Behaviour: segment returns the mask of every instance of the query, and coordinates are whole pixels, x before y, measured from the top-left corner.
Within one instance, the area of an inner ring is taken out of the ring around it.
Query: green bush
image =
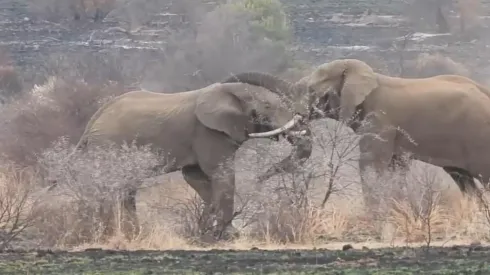
[[[287,16],[279,0],[241,0],[233,3],[232,5],[238,10],[250,13],[252,19],[250,23],[253,28],[257,31],[257,33],[269,39],[277,41],[288,41],[291,37],[291,32]]]

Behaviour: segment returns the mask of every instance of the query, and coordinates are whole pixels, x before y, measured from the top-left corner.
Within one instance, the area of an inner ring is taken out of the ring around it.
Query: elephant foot
[[[221,233],[218,239],[219,240],[228,241],[232,241],[237,239],[240,237],[240,233],[238,229],[237,229],[232,225],[230,225],[225,228],[225,229],[217,233]]]
[[[231,225],[228,225],[224,230],[222,229],[215,228],[206,232],[201,235],[200,240],[202,243],[209,244],[213,244],[219,242],[230,242],[235,240],[239,238],[240,237],[240,233],[238,229]]]

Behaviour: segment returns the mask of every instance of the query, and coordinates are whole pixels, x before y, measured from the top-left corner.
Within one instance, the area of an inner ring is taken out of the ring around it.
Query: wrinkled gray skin
[[[256,72],[249,72],[236,75],[232,78],[227,79],[225,83],[239,82],[262,86],[272,90],[276,89],[284,91],[288,94],[294,108],[298,113],[307,115],[310,120],[324,117],[346,122],[356,133],[362,133],[361,122],[366,120],[366,114],[370,110],[365,106],[363,94],[374,89],[371,79],[377,76],[370,68],[358,61],[340,60],[322,65],[314,72],[295,83],[291,83],[270,75]],[[473,193],[477,189],[473,174],[463,167],[434,163],[425,158],[420,158],[415,154],[414,158],[443,168],[453,179],[464,194]],[[362,175],[371,162],[366,159],[362,159],[362,156],[367,156],[374,150],[369,145],[370,136],[362,136],[360,143],[361,159],[359,163]],[[391,154],[386,167],[393,169],[399,167],[405,170],[408,168],[409,160],[403,160],[396,149]],[[462,92],[465,88],[471,90],[468,85],[476,85],[468,79],[458,76],[450,76],[448,81],[454,81],[453,87],[460,85]],[[427,88],[433,87],[439,84],[435,79],[432,86],[429,80]],[[257,82],[259,74],[262,80]],[[362,95],[357,97],[356,91]],[[368,194],[368,189],[363,191]],[[385,89],[390,86],[384,85]],[[426,87],[422,85],[419,89]]]
[[[170,94],[138,91],[129,92],[113,99],[98,110],[87,124],[85,131],[77,145],[77,151],[104,144],[108,142],[118,144],[136,142],[136,145],[151,145],[155,152],[160,154],[165,172],[181,171],[185,180],[199,195],[205,203],[205,213],[216,218],[200,225],[202,231],[212,227],[211,237],[225,239],[237,234],[231,223],[234,213],[235,174],[233,160],[238,147],[249,138],[249,134],[267,131],[277,128],[290,121],[293,115],[275,91],[272,92],[260,87],[239,83],[221,84],[217,83],[198,90]],[[289,142],[295,145],[290,156],[269,170],[262,178],[269,178],[278,168],[292,169],[292,163],[302,163],[311,156],[311,142],[308,136],[288,136],[286,130],[282,135],[286,136]],[[130,238],[139,231],[135,198],[138,186],[123,193],[121,220],[123,232]],[[296,125],[292,130],[309,130],[301,125]],[[269,137],[277,140],[278,134]]]

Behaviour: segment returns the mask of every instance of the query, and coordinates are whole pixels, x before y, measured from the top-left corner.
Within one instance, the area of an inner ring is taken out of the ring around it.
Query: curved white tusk
[[[300,131],[292,131],[288,132],[288,135],[294,136],[295,137],[299,137],[304,136],[308,133],[307,132],[306,130],[302,130]]]
[[[280,128],[271,131],[259,133],[253,133],[249,134],[249,137],[255,138],[259,138],[275,136],[280,134],[294,127],[298,122],[302,120],[302,116],[300,115],[295,115],[292,119],[283,126]]]

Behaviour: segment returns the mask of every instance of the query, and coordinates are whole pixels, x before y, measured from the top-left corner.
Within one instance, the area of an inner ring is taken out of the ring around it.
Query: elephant
[[[205,224],[199,225],[202,230],[212,228],[210,236],[219,239],[229,239],[237,234],[231,223],[234,216],[235,175],[233,158],[239,146],[250,138],[262,138],[266,137],[276,140],[282,135],[294,146],[291,154],[277,165],[287,170],[294,166],[292,162],[300,164],[310,157],[312,148],[308,129],[305,124],[301,124],[301,117],[292,113],[277,91],[242,83],[215,83],[200,89],[169,94],[138,90],[125,93],[111,100],[98,109],[87,124],[74,152],[82,152],[92,147],[113,144],[120,145],[134,142],[137,146],[148,145],[161,157],[161,165],[167,173],[180,170],[185,180],[197,193],[205,203],[205,213],[215,217],[212,226]],[[122,232],[129,238],[138,232],[138,223],[135,198],[138,185],[125,190],[121,202]],[[288,136],[288,131],[300,131],[301,135]],[[266,135],[259,133],[277,129]]]
[[[443,168],[456,182],[463,193],[472,193],[466,189],[476,190],[475,178],[479,179],[485,186],[490,177],[490,149],[485,138],[490,135],[490,91],[480,84],[464,76],[452,75],[441,75],[432,77],[407,79],[378,74],[365,62],[355,59],[339,59],[318,66],[312,73],[293,84],[283,80],[275,81],[276,77],[260,74],[263,80],[255,82],[256,76],[249,80],[249,75],[261,73],[243,73],[227,80],[226,83],[239,82],[260,85],[269,89],[279,89],[284,91],[294,103],[294,111],[311,119],[326,117],[334,118],[346,124],[361,136],[359,147],[361,153],[359,163],[362,181],[364,172],[371,166],[380,175],[405,153],[410,153],[414,158]],[[372,198],[367,197],[369,192],[363,184],[366,203],[374,203]]]

